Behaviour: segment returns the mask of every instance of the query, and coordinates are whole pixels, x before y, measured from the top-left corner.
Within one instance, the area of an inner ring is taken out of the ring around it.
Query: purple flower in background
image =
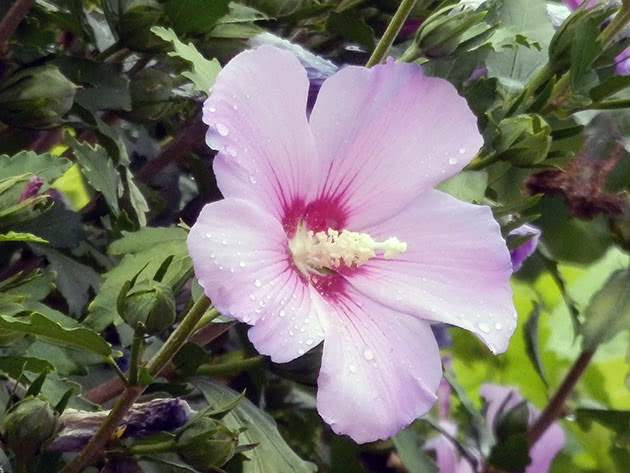
[[[615,57],[616,71],[617,74],[630,74],[630,48],[627,48]],[[564,3],[572,10],[576,9],[587,0],[564,0]],[[616,6],[622,3],[618,0],[610,0],[606,1],[600,0],[601,3],[605,3],[611,6]],[[593,8],[598,2],[598,0],[588,0],[587,8]],[[560,26],[554,20],[554,16],[552,13],[552,8],[548,6],[548,11],[551,17],[555,27]],[[565,20],[568,15],[566,15],[560,23]],[[626,38],[628,34],[626,31]]]
[[[563,447],[565,442],[564,431],[558,423],[553,423],[534,445],[530,450],[531,464],[526,468],[525,473],[546,473],[549,469],[554,458]],[[508,410],[513,408],[523,400],[516,387],[509,387],[492,384],[483,384],[480,389],[481,396],[484,397],[487,403],[486,420],[488,425],[492,426],[500,410]],[[530,413],[529,424],[530,426],[540,414],[538,410],[532,405],[528,403],[529,415]]]
[[[219,151],[213,166],[224,200],[206,205],[189,233],[188,246],[198,281],[219,311],[253,326],[247,334],[257,350],[279,363],[289,362],[324,341],[317,397],[318,412],[335,432],[351,436],[357,443],[387,438],[432,407],[441,377],[440,354],[429,322],[444,322],[474,331],[496,354],[505,350],[517,322],[509,282],[511,271],[510,256],[489,208],[465,203],[433,189],[435,184],[460,171],[483,145],[474,116],[452,85],[445,80],[424,76],[420,65],[390,62],[370,68],[348,66],[325,81],[309,119],[305,111],[309,86],[307,74],[294,55],[274,47],[265,46],[239,54],[223,68],[204,106],[203,121],[209,125],[207,143]]]
[[[530,235],[534,235],[533,237],[524,243],[510,251],[511,258],[514,272],[518,271],[522,266],[525,260],[531,256],[535,251],[537,247],[541,233],[540,229],[531,225],[525,224],[511,231],[509,235],[517,235],[521,236]]]
[[[457,430],[455,425],[447,421],[442,420],[439,425],[447,435],[441,434],[428,441],[425,445],[424,449],[436,451],[436,462],[439,468],[439,473],[476,473],[472,462],[465,458],[458,458],[457,449],[451,438],[455,437]],[[554,458],[563,447],[565,442],[564,432],[558,423],[553,423],[530,450],[531,463],[527,467],[524,473],[547,473]],[[483,384],[480,389],[480,395],[486,399],[486,423],[492,427],[498,414],[502,411],[511,409],[523,400],[516,388],[500,386],[493,384]],[[528,404],[530,416],[529,422],[530,426],[540,413],[532,405]],[[479,466],[478,471],[483,471],[480,459],[479,452],[469,451]]]

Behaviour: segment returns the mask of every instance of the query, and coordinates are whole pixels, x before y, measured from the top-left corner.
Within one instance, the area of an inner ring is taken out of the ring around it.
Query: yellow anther
[[[396,237],[391,237],[382,242],[376,241],[369,234],[344,230],[340,232],[331,228],[326,231],[314,232],[306,229],[304,225],[300,224],[293,239],[289,240],[289,247],[292,253],[294,262],[300,271],[306,274],[310,272],[319,272],[336,269],[343,263],[348,266],[359,266],[377,256],[376,251],[382,252],[382,257],[389,259],[407,250],[407,244]]]

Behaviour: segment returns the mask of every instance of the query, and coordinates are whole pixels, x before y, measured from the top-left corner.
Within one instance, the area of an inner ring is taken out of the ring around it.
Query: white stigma
[[[396,237],[392,237],[382,242],[375,241],[369,234],[344,230],[340,232],[331,228],[325,232],[321,231],[316,233],[305,228],[304,223],[300,223],[293,239],[289,240],[289,248],[292,254],[294,263],[303,274],[308,275],[310,271],[320,273],[329,270],[335,270],[343,263],[347,266],[359,266],[377,256],[376,251],[381,251],[384,258],[389,259],[407,250],[407,244]]]

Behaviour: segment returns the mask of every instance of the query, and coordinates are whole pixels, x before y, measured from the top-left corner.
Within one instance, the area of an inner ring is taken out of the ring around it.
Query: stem
[[[628,2],[624,2],[623,6],[607,26],[600,34],[598,38],[604,48],[614,41],[616,35],[621,31],[630,20],[630,7],[628,6]]]
[[[111,438],[117,427],[121,423],[129,409],[141,395],[145,388],[144,386],[131,386],[126,389],[116,404],[95,435],[78,455],[74,458],[72,462],[62,469],[60,473],[79,473],[85,469],[92,461],[96,457],[101,453],[105,445]]]
[[[16,0],[7,12],[0,23],[0,48],[4,48],[6,42],[16,29],[28,12],[36,0]]]
[[[113,358],[109,357],[108,356],[107,361],[111,366],[118,377],[121,381],[123,385],[127,385],[130,383],[129,382],[127,378]]]
[[[150,375],[154,377],[159,374],[181,347],[188,339],[199,321],[211,305],[210,300],[203,294],[197,301],[189,311],[176,329],[172,333],[159,350],[147,364],[146,367]]]
[[[541,414],[536,420],[529,430],[527,436],[530,444],[530,448],[537,442],[547,429],[560,415],[563,409],[565,402],[573,390],[577,382],[583,374],[594,354],[594,351],[583,351],[573,365],[556,392],[550,400]]]
[[[207,364],[199,366],[195,374],[214,376],[221,376],[219,377],[230,375],[245,370],[258,366],[264,358],[263,356],[255,356],[253,357],[247,358],[240,360],[231,361],[217,364]]]
[[[195,327],[193,331],[194,332],[198,331],[199,330],[220,315],[215,307],[211,307],[203,316],[199,321]]]
[[[103,453],[105,446],[118,426],[122,421],[129,410],[142,394],[147,387],[143,385],[135,385],[126,387],[118,401],[95,435],[78,455],[67,465],[59,473],[79,473],[97,457]],[[147,364],[147,368],[152,377],[157,375],[166,365],[187,340],[199,320],[210,306],[210,300],[205,296],[201,296],[154,356]]]
[[[142,455],[154,453],[159,453],[171,451],[175,450],[177,446],[177,442],[174,440],[166,440],[166,441],[144,445],[138,445],[132,446],[124,452],[134,455]]]
[[[402,0],[397,10],[391,20],[386,30],[376,46],[371,56],[367,62],[365,67],[372,67],[373,65],[381,63],[386,56],[390,48],[415,4],[417,0]]]
[[[139,322],[135,329],[131,347],[128,374],[128,381],[130,385],[135,385],[138,381],[138,365],[140,361],[140,356],[144,343],[144,325]]]

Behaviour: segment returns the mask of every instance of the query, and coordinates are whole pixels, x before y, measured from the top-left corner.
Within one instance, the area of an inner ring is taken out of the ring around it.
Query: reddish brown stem
[[[539,417],[536,420],[529,430],[527,436],[531,447],[535,444],[554,421],[561,415],[566,401],[572,392],[577,382],[583,374],[592,358],[595,353],[592,351],[583,351],[574,363],[556,392],[549,401]]]
[[[35,0],[16,0],[7,12],[0,23],[0,48],[4,50],[8,39],[12,35],[26,15],[34,3]]]

